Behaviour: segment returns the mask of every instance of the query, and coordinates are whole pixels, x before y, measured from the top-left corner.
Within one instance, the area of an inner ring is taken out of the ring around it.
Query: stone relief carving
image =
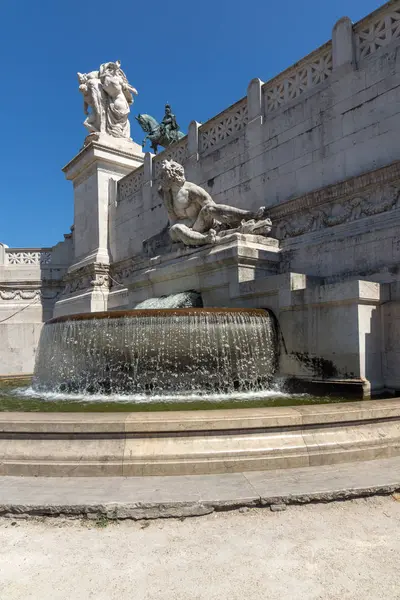
[[[186,180],[183,166],[173,161],[164,160],[161,166],[160,183],[158,191],[162,198],[167,211],[170,223],[169,233],[173,242],[182,242],[186,245],[193,246],[219,243],[230,234],[237,233],[259,235],[265,235],[269,233],[272,226],[271,221],[266,214],[266,210],[263,206],[256,212],[236,208],[228,205],[216,204],[212,198],[203,188]]]
[[[65,286],[62,292],[62,297],[83,290],[87,290],[91,288],[108,291],[110,286],[109,269],[108,265],[94,264],[78,270],[78,271],[68,274],[64,279]]]
[[[52,260],[52,253],[48,251],[16,251],[7,249],[6,251],[7,261],[9,265],[46,265],[51,264]]]
[[[124,261],[122,265],[115,266],[112,270],[112,277],[110,285],[111,289],[117,284],[123,287],[124,282],[130,278],[131,276],[138,268],[134,259],[129,259],[128,261]]]
[[[12,288],[5,288],[0,290],[0,299],[5,301],[20,300],[38,300],[42,299],[47,300],[53,300],[58,296],[58,292],[48,293],[44,294],[40,289],[34,289]]]
[[[324,205],[285,217],[277,222],[276,235],[279,239],[298,236],[306,233],[323,229],[354,221],[361,218],[371,216],[399,207],[400,188],[392,185],[383,184],[377,186],[361,195],[357,195],[349,199],[345,198],[339,201]]]
[[[112,137],[130,139],[130,125],[129,120],[130,106],[133,102],[133,95],[137,95],[137,90],[130,85],[124,72],[120,67],[120,61],[101,64],[99,70],[86,73],[78,73],[79,91],[83,94],[84,102],[84,111],[87,116],[83,124],[90,134],[106,133]]]
[[[1,289],[0,292],[0,298],[3,300],[32,300],[41,298],[41,290],[35,290],[13,289],[5,290]]]

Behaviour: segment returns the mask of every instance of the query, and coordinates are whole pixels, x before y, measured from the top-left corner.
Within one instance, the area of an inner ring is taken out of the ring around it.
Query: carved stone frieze
[[[41,298],[41,293],[40,289],[31,290],[25,289],[0,289],[0,296],[1,300],[32,300]]]
[[[394,164],[387,167],[317,191],[275,207],[271,208],[270,214],[276,226],[275,234],[278,239],[284,239],[298,236],[308,233],[321,230],[375,215],[400,207],[400,195],[399,164]]]
[[[15,287],[6,286],[0,288],[0,299],[4,301],[22,301],[45,300],[54,300],[58,296],[59,292],[57,291],[50,292],[42,289],[43,288],[21,287],[23,286]]]
[[[112,288],[125,285],[134,272],[138,269],[138,263],[133,259],[128,259],[118,264],[113,266],[111,273],[111,283],[110,287]]]
[[[67,274],[63,280],[65,286],[62,293],[62,296],[67,296],[75,293],[79,291],[90,290],[94,289],[104,291],[108,291],[110,286],[109,269],[109,265],[99,264],[92,264]]]

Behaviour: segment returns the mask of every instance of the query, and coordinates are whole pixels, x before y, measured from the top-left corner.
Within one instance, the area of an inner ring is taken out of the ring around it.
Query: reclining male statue
[[[184,167],[175,161],[164,160],[161,165],[160,184],[158,191],[164,202],[171,226],[169,232],[173,241],[182,242],[186,245],[194,246],[218,243],[224,237],[233,233],[244,233],[256,235],[265,235],[269,233],[272,225],[270,219],[266,217],[266,210],[263,206],[256,212],[241,209],[226,205],[216,204],[212,198],[204,189],[193,183],[186,181]]]

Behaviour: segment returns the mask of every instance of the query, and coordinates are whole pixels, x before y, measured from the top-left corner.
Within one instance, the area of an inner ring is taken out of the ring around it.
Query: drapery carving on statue
[[[161,165],[159,193],[162,198],[167,211],[170,223],[169,232],[172,240],[190,246],[195,246],[218,243],[230,234],[235,233],[258,235],[265,235],[270,232],[272,225],[270,220],[266,215],[266,210],[263,206],[256,212],[236,208],[228,205],[216,204],[210,195],[201,187],[186,180],[184,167],[175,161],[164,160]]]
[[[130,139],[130,125],[129,120],[130,106],[133,102],[133,95],[137,95],[137,90],[130,85],[124,72],[120,67],[120,61],[101,64],[99,70],[86,73],[78,73],[79,91],[83,94],[84,102],[84,112],[87,116],[84,125],[91,134],[105,133],[113,137]]]

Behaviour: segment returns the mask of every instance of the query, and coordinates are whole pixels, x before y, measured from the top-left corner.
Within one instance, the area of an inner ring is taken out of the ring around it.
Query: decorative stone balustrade
[[[203,153],[231,137],[236,135],[244,129],[248,121],[247,98],[243,98],[227,110],[221,113],[200,127],[199,134],[199,152]]]
[[[140,191],[143,185],[152,180],[157,181],[160,172],[161,162],[166,159],[176,161],[184,165],[190,157],[197,161],[210,152],[223,147],[240,136],[246,134],[248,144],[259,143],[259,137],[254,135],[256,127],[262,127],[264,120],[281,108],[294,103],[306,93],[318,88],[330,79],[338,68],[357,68],[357,62],[369,56],[395,39],[400,37],[400,0],[392,0],[354,25],[348,17],[343,17],[334,26],[331,40],[307,56],[266,83],[254,78],[250,83],[247,96],[202,125],[192,122],[186,136],[148,161],[149,169],[141,167],[118,182],[118,196],[121,201],[132,197]],[[247,127],[252,133],[247,136]]]
[[[386,46],[394,39],[400,37],[400,1],[389,2],[373,13],[366,18],[357,23],[354,27],[354,31],[357,60],[361,60],[369,56],[375,52],[380,48]]]
[[[331,75],[333,70],[332,51],[332,43],[329,42],[306,57],[301,61],[272,80],[268,82],[263,86],[264,94],[265,110],[267,114],[296,99],[305,92],[323,82]]]
[[[9,266],[38,266],[51,264],[52,260],[52,253],[51,249],[11,249],[7,248],[5,251],[5,264]]]
[[[142,166],[133,171],[133,172],[122,179],[118,184],[118,195],[119,201],[123,201],[128,199],[132,197],[141,190],[144,180],[144,167]]]
[[[179,141],[174,143],[156,156],[153,160],[153,172],[156,179],[158,178],[161,166],[161,162],[164,160],[173,160],[183,165],[188,155],[188,140],[186,136]]]

